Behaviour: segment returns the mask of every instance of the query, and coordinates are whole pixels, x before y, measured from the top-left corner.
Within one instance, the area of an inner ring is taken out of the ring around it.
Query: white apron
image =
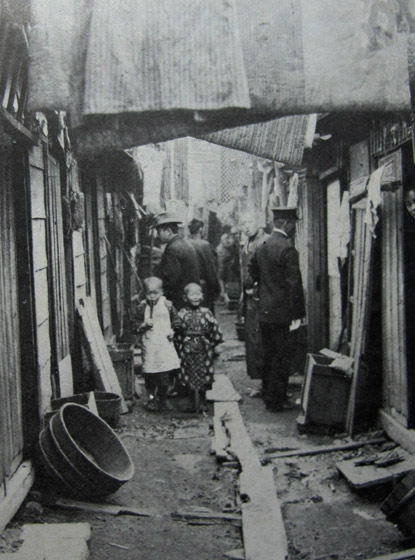
[[[167,336],[171,333],[172,330],[169,311],[166,305],[166,298],[162,295],[153,308],[152,318],[150,317],[151,313],[150,305],[146,305],[144,317],[146,321],[152,320],[154,326],[150,329],[146,330],[142,338],[143,364],[143,373],[159,373],[169,371],[180,368],[180,361],[172,341],[168,340]]]

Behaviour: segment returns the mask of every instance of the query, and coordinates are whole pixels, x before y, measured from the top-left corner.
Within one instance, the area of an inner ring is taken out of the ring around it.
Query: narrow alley
[[[0,0],[0,485],[0,560],[415,560],[415,0],[38,0]]]
[[[43,502],[41,495],[35,487],[0,541],[1,552],[12,551],[20,537],[22,523],[52,523],[87,522],[91,525],[90,560],[181,559],[204,559],[243,558],[243,546],[238,488],[238,466],[236,462],[218,463],[211,451],[213,431],[211,405],[206,416],[180,412],[179,405],[174,412],[148,412],[143,408],[144,394],[135,403],[131,413],[123,415],[116,431],[130,452],[136,468],[133,479],[103,502],[137,509],[149,517],[124,514],[115,516],[103,513],[76,511]],[[273,465],[276,491],[280,501],[288,538],[290,560],[310,559],[341,560],[364,559],[413,547],[413,541],[403,536],[396,526],[386,521],[379,507],[390,488],[383,486],[362,494],[354,492],[336,468],[336,462],[347,459],[364,457],[383,446],[367,446],[361,449],[300,457],[296,452],[332,444],[339,445],[348,441],[344,434],[318,435],[298,433],[296,421],[300,407],[276,414],[265,411],[261,399],[249,397],[258,388],[259,382],[247,378],[244,357],[244,344],[236,338],[235,323],[236,313],[221,305],[218,310],[219,321],[225,333],[225,343],[217,362],[217,373],[225,373],[243,398],[240,407],[252,441],[263,459],[277,452],[293,451],[291,458],[269,460]],[[290,391],[294,400],[300,399],[302,375],[291,376]],[[234,519],[220,519],[221,513],[234,514]],[[219,519],[202,517],[206,514],[219,514]],[[180,513],[186,513],[190,518],[180,518]],[[371,438],[371,434],[363,434],[363,438]]]

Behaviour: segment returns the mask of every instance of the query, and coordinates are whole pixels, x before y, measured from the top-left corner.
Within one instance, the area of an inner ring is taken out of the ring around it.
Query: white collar
[[[287,233],[284,231],[280,229],[276,228],[275,229],[274,227],[273,232],[277,232],[280,233],[286,237],[288,237]]]

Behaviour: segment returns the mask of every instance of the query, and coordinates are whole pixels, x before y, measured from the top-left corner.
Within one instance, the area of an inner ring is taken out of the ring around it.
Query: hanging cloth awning
[[[254,124],[243,127],[237,127],[216,132],[201,136],[202,139],[212,143],[239,150],[264,158],[269,159],[296,166],[301,165],[310,120],[315,121],[312,116],[304,115],[298,115],[271,120],[265,123]]]
[[[413,25],[407,4],[398,0],[350,0],[343,2],[328,0],[177,0],[94,0],[66,0],[64,9],[54,0],[31,0],[31,18],[29,107],[33,109],[59,109],[69,112],[78,150],[84,153],[123,148],[190,135],[198,136],[222,129],[264,121],[287,115],[332,111],[365,110],[398,111],[411,109],[408,66],[408,31]]]

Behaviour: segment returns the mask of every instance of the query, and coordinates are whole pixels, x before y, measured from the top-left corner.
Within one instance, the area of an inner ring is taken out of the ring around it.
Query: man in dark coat
[[[272,235],[262,244],[257,248],[249,264],[249,272],[253,280],[259,283],[259,320],[264,353],[264,363],[262,381],[262,396],[268,410],[273,411],[282,410],[288,406],[287,399],[287,394],[290,365],[289,333],[291,329],[298,327],[300,321],[305,315],[304,297],[297,250],[292,245],[289,238],[294,236],[297,216],[296,208],[273,208],[274,218],[274,229]]]
[[[185,304],[183,297],[185,286],[190,283],[200,283],[200,278],[198,262],[196,252],[192,245],[178,235],[178,224],[182,222],[169,212],[165,211],[156,215],[154,225],[162,243],[166,243],[159,267],[159,275],[163,282],[164,293],[167,299],[171,301],[177,310],[181,309]]]
[[[189,241],[196,251],[200,274],[200,281],[204,296],[204,303],[214,314],[214,302],[218,297],[221,290],[219,282],[215,256],[211,247],[210,243],[201,238],[204,224],[202,220],[194,219],[188,224],[190,235]]]

